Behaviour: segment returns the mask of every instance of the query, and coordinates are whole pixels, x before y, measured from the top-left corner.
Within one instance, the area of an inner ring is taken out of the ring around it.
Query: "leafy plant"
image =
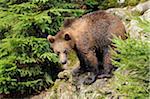
[[[149,69],[150,69],[149,65],[150,61],[149,62],[150,56],[149,58],[150,53],[149,51],[150,47],[149,46],[149,42],[140,40],[137,40],[130,38],[125,41],[118,39],[113,40],[117,49],[120,53],[120,54],[115,53],[117,52],[113,52],[113,59],[119,58],[122,61],[118,62],[114,60],[113,60],[113,64],[118,67],[117,71],[114,72],[115,76],[113,86],[117,92],[116,96],[120,97],[133,98],[138,98],[142,99],[147,97],[148,99],[150,90],[149,87],[149,75],[150,77]]]

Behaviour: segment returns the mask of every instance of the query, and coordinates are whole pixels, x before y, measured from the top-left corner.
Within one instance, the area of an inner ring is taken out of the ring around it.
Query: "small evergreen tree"
[[[53,84],[53,80],[56,76],[57,71],[56,66],[58,66],[58,59],[56,55],[51,50],[46,38],[48,34],[54,35],[59,29],[65,17],[74,17],[79,16],[84,13],[84,10],[80,9],[79,5],[60,0],[0,0],[0,23],[1,21],[0,28],[0,94],[16,93],[30,93],[33,91],[37,91],[45,88]],[[73,9],[78,8],[75,10]]]
[[[120,39],[114,39],[113,42],[114,42],[117,49],[120,53],[120,54],[115,53],[117,52],[112,51],[113,57],[113,64],[118,67],[117,71],[114,72],[115,76],[112,86],[115,89],[116,93],[116,97],[121,97],[127,99],[148,99],[150,90],[149,85],[150,81],[149,76],[150,78],[150,65],[149,67],[150,61],[150,52],[149,39],[134,39],[129,37],[128,39],[124,41]],[[139,20],[139,25],[143,30],[143,32],[150,32],[150,28],[146,27],[150,25],[150,22],[145,20],[141,20],[140,18],[136,18]],[[117,58],[121,59],[119,62],[115,61],[116,58],[119,59]],[[149,36],[148,36],[145,38],[149,38]]]

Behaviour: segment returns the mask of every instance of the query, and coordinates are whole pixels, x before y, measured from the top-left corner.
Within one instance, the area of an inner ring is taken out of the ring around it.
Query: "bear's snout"
[[[60,63],[62,64],[66,64],[67,62],[67,60],[65,60]]]
[[[63,65],[67,63],[67,55],[63,53],[60,53],[59,56],[59,60],[62,65],[63,63]]]

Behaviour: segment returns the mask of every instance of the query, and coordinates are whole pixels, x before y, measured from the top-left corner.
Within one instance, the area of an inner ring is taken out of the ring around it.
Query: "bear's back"
[[[112,38],[112,34],[118,36],[122,36],[120,37],[125,38],[124,32],[125,34],[125,29],[123,24],[119,18],[115,16],[110,14],[103,11],[97,11],[95,12],[94,12],[84,15],[76,21],[74,22],[75,24],[73,25],[74,29],[74,30],[78,30],[77,32],[72,35],[75,35],[79,42],[86,42],[86,44],[90,44],[89,46],[93,47],[94,46],[99,47],[103,48],[102,47],[110,45],[111,43],[110,39]]]
[[[114,33],[112,34],[116,34],[117,36],[122,34],[124,34],[125,30],[125,28],[122,22],[118,17],[108,13],[104,11],[100,10],[100,11],[93,12],[85,15],[81,17],[82,20],[86,20],[86,23],[89,25],[87,25],[89,30],[95,31],[99,31],[99,34],[105,34],[103,33],[109,34]],[[117,35],[117,34],[119,32],[121,34],[119,34]],[[117,30],[118,28],[120,30],[118,31]],[[117,33],[115,33],[116,31]]]

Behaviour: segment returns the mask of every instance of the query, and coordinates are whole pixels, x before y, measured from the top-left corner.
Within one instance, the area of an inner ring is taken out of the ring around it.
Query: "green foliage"
[[[6,93],[6,94],[10,92],[17,92],[21,91],[21,93],[23,93],[27,91],[27,93],[29,93],[33,90],[40,90],[48,85],[52,84],[52,80],[48,80],[50,76],[51,75],[51,71],[50,68],[52,64],[48,63],[48,60],[52,62],[53,62],[54,66],[55,66],[58,59],[57,59],[55,54],[51,53],[47,43],[45,39],[30,37],[22,38],[24,37],[20,38],[6,38],[2,40],[0,47],[0,53],[2,53],[0,56],[0,73],[1,77],[0,84],[1,85],[0,89],[0,93]],[[50,74],[46,76],[45,76],[46,74]],[[49,76],[48,78],[45,77]],[[47,68],[47,70],[44,69]]]
[[[26,94],[37,91],[41,90],[53,84],[53,81],[58,71],[57,66],[59,66],[58,61],[56,54],[52,53],[50,47],[46,38],[48,34],[54,35],[59,31],[59,27],[61,26],[64,19],[70,17],[75,17],[79,16],[84,13],[84,10],[80,9],[78,4],[75,4],[64,1],[58,0],[57,1],[53,0],[0,0],[0,22],[1,20],[0,29],[0,94],[17,93],[26,93]]]
[[[113,62],[114,65],[118,67],[117,71],[115,73],[115,79],[113,85],[113,87],[115,87],[118,96],[134,99],[136,98],[143,99],[147,97],[148,99],[150,89],[149,88],[149,78],[150,74],[149,72],[150,68],[149,66],[150,60],[149,62],[150,57],[148,56],[150,55],[149,48],[150,50],[149,42],[128,38],[126,41],[124,41],[120,39],[116,39],[112,42],[114,42],[117,49],[121,54],[117,54],[116,52],[113,52],[113,59],[121,59],[121,61],[120,62],[114,61]]]
[[[119,0],[103,0],[105,1],[101,0],[100,0],[101,2],[99,6],[100,9],[105,9],[115,7],[119,7],[119,3],[117,1]]]
[[[129,6],[127,5],[132,6],[139,4],[137,3],[147,1],[149,0],[125,0],[124,6]]]
[[[133,6],[139,3],[139,2],[143,2],[148,0],[124,0],[124,2],[118,2],[122,0],[89,0],[89,1],[93,1],[98,2],[98,8],[102,9],[106,9],[115,7],[115,8],[119,7],[132,6]],[[95,4],[93,6],[97,5],[97,3],[93,3]],[[87,1],[88,1],[88,0],[87,0]]]
[[[150,65],[150,45],[149,47],[150,41],[149,43],[150,34],[149,36],[150,30],[150,21],[145,19],[140,16],[132,14],[131,18],[137,21],[137,26],[141,28],[142,30],[139,35],[141,36],[138,39],[130,38],[130,35],[129,35],[127,40],[124,41],[118,38],[116,38],[113,40],[114,44],[115,47],[116,45],[116,50],[120,52],[121,53],[117,53],[114,51],[112,51],[113,61],[113,65],[118,67],[118,69],[114,72],[114,76],[113,83],[111,84],[114,89],[116,97],[122,98],[125,99],[148,99],[149,97],[150,88],[149,85],[150,81],[149,76],[150,78],[150,71],[149,73],[150,68],[149,63]],[[120,61],[115,61],[115,59],[120,59]]]
[[[138,26],[143,29],[143,32],[150,32],[150,28],[149,30],[150,25],[150,21],[143,19],[139,17],[137,17],[136,20],[138,20],[139,23]]]

